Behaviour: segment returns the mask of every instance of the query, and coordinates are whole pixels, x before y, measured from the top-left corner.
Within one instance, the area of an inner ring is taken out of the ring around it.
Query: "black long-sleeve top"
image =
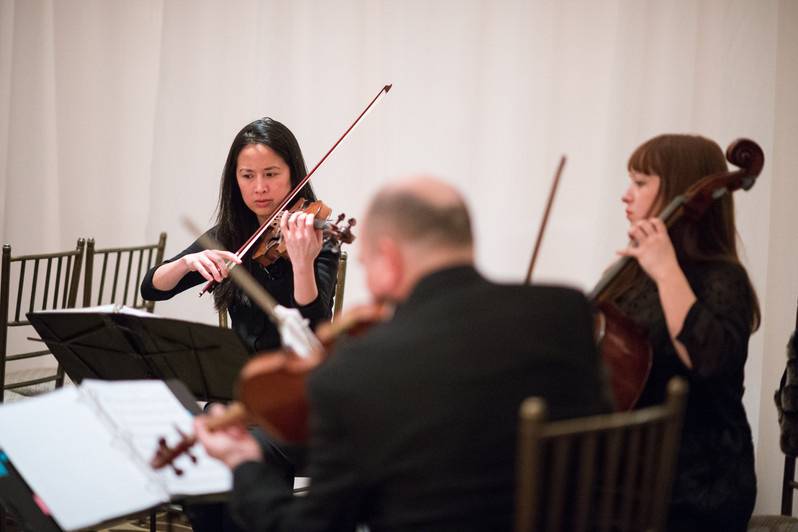
[[[243,264],[253,276],[275,299],[282,306],[298,309],[302,315],[310,321],[310,325],[314,328],[319,322],[330,319],[338,266],[339,251],[332,242],[326,241],[314,263],[315,277],[319,296],[308,305],[298,305],[293,297],[294,287],[292,266],[289,260],[282,258],[265,268],[252,261],[245,259]],[[247,347],[254,352],[278,348],[281,344],[278,330],[260,308],[247,297],[241,290],[237,288],[233,302],[228,309],[231,319],[232,326]],[[183,277],[173,289],[164,292],[153,287],[152,278],[159,265],[148,271],[141,285],[141,295],[145,299],[158,301],[168,299],[190,288],[205,282],[204,278],[197,272],[190,272]],[[177,255],[163,262],[168,263],[204,249],[196,240],[187,248]],[[216,238],[216,227],[206,233]]]
[[[645,406],[661,402],[664,398],[667,381],[677,374],[689,382],[689,390],[669,518],[669,530],[745,530],[755,502],[756,490],[752,436],[742,403],[744,370],[751,331],[752,295],[746,272],[740,265],[714,261],[681,265],[697,300],[689,310],[677,339],[686,347],[694,368],[688,369],[678,358],[667,327],[656,285],[648,278],[638,287],[620,297],[616,304],[631,318],[647,328],[653,351],[653,367],[638,406]]]

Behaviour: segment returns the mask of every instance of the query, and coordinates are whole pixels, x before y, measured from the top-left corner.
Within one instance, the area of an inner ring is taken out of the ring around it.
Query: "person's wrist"
[[[657,269],[657,272],[654,279],[659,288],[670,286],[674,286],[672,284],[684,275],[677,262],[674,260],[668,262]]]
[[[298,275],[305,275],[313,271],[313,265],[314,259],[306,257],[295,262],[292,260],[293,271]]]

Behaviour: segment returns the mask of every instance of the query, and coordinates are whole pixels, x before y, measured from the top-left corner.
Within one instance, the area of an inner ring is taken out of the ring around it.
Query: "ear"
[[[378,240],[377,245],[378,251],[381,258],[381,277],[383,293],[388,294],[394,297],[401,291],[406,275],[406,269],[404,261],[404,254],[402,249],[396,241],[392,239],[383,237]]]

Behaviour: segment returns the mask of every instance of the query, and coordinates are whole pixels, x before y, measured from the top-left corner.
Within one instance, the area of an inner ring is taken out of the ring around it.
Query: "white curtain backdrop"
[[[479,267],[492,279],[519,281],[524,275],[553,172],[561,153],[569,157],[537,268],[536,280],[591,287],[625,241],[625,219],[620,197],[626,184],[625,158],[642,141],[662,132],[696,132],[726,144],[742,135],[757,140],[766,152],[766,167],[753,191],[736,194],[738,224],[748,268],[764,308],[764,325],[751,341],[745,403],[756,441],[760,492],[757,512],[777,512],[782,463],[772,393],[778,384],[798,295],[798,215],[795,210],[798,130],[798,2],[787,0],[645,0],[496,1],[454,0],[223,1],[0,0],[0,237],[19,253],[71,248],[78,236],[94,237],[100,247],[154,242],[160,231],[168,231],[167,257],[175,254],[193,239],[180,223],[182,215],[208,226],[216,204],[220,171],[233,136],[246,122],[269,115],[292,128],[311,167],[385,83],[395,84],[384,102],[314,177],[316,193],[337,211],[361,217],[371,194],[387,179],[421,171],[453,180],[464,192],[475,216]],[[207,297],[199,301],[193,291],[155,307],[159,314],[212,323],[216,319]],[[351,260],[346,295],[347,305],[367,300],[361,269]]]

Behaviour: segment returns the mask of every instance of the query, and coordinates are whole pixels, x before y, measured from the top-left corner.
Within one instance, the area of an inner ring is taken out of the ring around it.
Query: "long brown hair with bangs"
[[[714,141],[697,135],[667,134],[652,138],[638,147],[629,157],[627,170],[660,177],[660,186],[651,216],[656,216],[677,196],[684,193],[694,184],[706,176],[727,171],[728,169],[723,151]],[[686,220],[676,223],[669,231],[679,262],[697,262],[717,260],[740,264],[737,248],[733,198],[731,194],[726,194],[711,205],[698,222]],[[635,268],[617,284],[619,290],[611,290],[607,295],[613,299],[637,282],[644,273],[641,268]],[[756,294],[749,280],[750,291],[752,298],[752,328],[756,331],[760,322],[760,311]]]

